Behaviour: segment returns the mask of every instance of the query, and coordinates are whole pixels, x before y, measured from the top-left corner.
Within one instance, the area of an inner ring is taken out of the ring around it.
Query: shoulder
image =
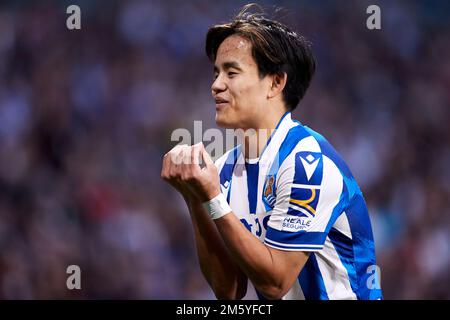
[[[342,179],[342,174],[338,164],[334,162],[341,157],[334,156],[335,151],[325,138],[309,128],[299,124],[292,133],[291,137],[287,136],[286,140],[291,139],[290,147],[284,160],[280,159],[282,162],[278,171],[279,178],[283,177],[288,179],[292,183],[303,185],[321,185],[325,175],[340,180]]]

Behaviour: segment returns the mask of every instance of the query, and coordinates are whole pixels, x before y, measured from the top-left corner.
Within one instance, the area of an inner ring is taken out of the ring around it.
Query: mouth
[[[228,103],[228,101],[222,98],[215,98],[216,110],[219,110],[225,107]]]

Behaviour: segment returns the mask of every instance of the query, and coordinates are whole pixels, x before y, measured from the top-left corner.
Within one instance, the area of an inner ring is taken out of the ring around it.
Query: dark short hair
[[[303,97],[308,87],[315,70],[315,60],[311,51],[310,44],[306,39],[279,22],[266,18],[260,13],[251,13],[247,10],[254,6],[253,3],[245,6],[229,23],[214,25],[207,32],[205,48],[208,58],[214,63],[218,49],[221,43],[228,37],[235,34],[242,36],[250,41],[252,45],[252,55],[258,67],[259,74],[261,78],[269,74],[287,74],[287,82],[283,92],[283,97],[286,107],[290,110],[295,109],[299,102]]]

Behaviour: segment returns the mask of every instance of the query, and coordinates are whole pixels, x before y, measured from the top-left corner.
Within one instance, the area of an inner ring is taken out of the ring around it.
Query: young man
[[[212,94],[216,103],[216,122],[221,127],[247,130],[254,129],[254,135],[246,135],[243,144],[227,152],[214,164],[202,144],[191,146],[177,146],[164,156],[161,176],[182,194],[190,211],[201,269],[218,299],[240,299],[245,295],[249,278],[261,299],[381,299],[381,290],[371,279],[376,263],[373,237],[370,222],[363,195],[347,166],[332,147],[322,136],[291,118],[291,113],[304,95],[315,69],[314,58],[305,40],[282,24],[243,10],[232,22],[210,28],[206,40],[206,51],[214,66],[215,79],[212,85]],[[206,167],[200,168],[197,159],[200,153]]]

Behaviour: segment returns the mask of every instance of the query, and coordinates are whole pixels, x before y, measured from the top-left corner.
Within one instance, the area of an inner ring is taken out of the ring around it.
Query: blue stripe
[[[350,284],[353,291],[357,296],[358,284],[357,275],[355,265],[353,246],[353,241],[345,235],[334,228],[331,229],[328,236],[336,251],[349,276]]]
[[[237,161],[237,159],[240,153],[240,146],[236,146],[232,151],[230,151],[219,175],[220,177],[220,184],[223,185],[228,181],[229,182],[227,198],[227,202],[230,203],[231,185],[234,168]]]
[[[301,140],[310,135],[300,124],[290,129],[287,134],[286,137],[281,145],[279,150],[275,157],[272,165],[269,171],[269,175],[276,175],[279,168],[295,147]]]
[[[239,146],[234,148],[234,149],[230,151],[220,173],[220,184],[224,185],[223,184],[227,181],[230,181],[231,179],[235,164],[236,164],[237,157],[240,149]]]
[[[323,245],[325,241],[326,237],[326,233],[322,232],[308,232],[304,231],[294,232],[286,232],[277,230],[268,226],[266,233],[266,238],[273,241],[286,244],[296,244],[301,245],[310,244]]]
[[[354,254],[355,267],[358,278],[358,289],[356,293],[359,299],[369,300],[382,298],[382,293],[381,289],[369,289],[367,285],[367,280],[372,274],[367,272],[368,266],[376,265],[375,246],[369,217],[365,203],[362,195],[354,197],[354,198],[346,210],[347,216],[352,234],[352,238]]]
[[[323,249],[323,246],[317,247],[308,247],[299,245],[297,246],[286,246],[273,243],[269,242],[266,238],[265,242],[266,244],[277,248],[295,251],[318,251]]]
[[[298,279],[302,290],[306,300],[329,300],[322,276],[318,266],[316,258],[314,253],[311,253],[305,265],[302,270]]]
[[[251,214],[256,214],[257,196],[258,187],[259,169],[259,163],[252,164],[248,163],[245,163],[246,170],[247,174],[247,187],[248,193],[249,213]]]

